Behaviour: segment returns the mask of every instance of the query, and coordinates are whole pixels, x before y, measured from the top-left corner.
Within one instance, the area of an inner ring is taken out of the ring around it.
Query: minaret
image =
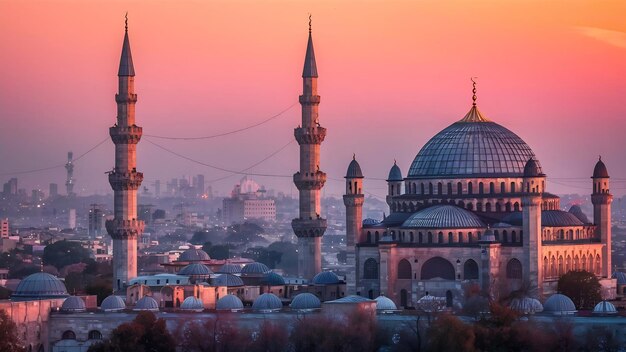
[[[137,96],[134,91],[134,79],[135,75],[131,53],[126,20],[126,27],[118,75],[119,89],[115,97],[117,105],[117,123],[108,130],[115,147],[115,168],[108,173],[109,182],[114,192],[114,219],[106,221],[106,230],[113,240],[113,290],[118,292],[124,289],[131,279],[137,276],[137,239],[144,230],[144,222],[137,219],[137,191],[143,179],[143,174],[136,171],[136,147],[142,135],[142,128],[135,125],[135,104],[137,100]]]
[[[321,271],[321,239],[327,226],[326,219],[321,218],[320,192],[326,180],[326,174],[320,170],[320,146],[326,135],[326,129],[320,126],[318,118],[318,106],[320,102],[320,97],[317,93],[317,71],[311,32],[311,22],[309,16],[309,34],[303,72],[303,94],[298,98],[302,108],[302,125],[294,129],[294,135],[300,147],[300,170],[293,175],[294,182],[299,191],[299,218],[292,220],[292,227],[298,239],[298,272],[300,277],[310,279]]]
[[[394,159],[394,164],[390,170],[387,180],[388,186],[388,193],[386,199],[389,206],[391,206],[393,201],[393,197],[401,195],[401,189],[403,180],[402,173],[395,160]]]
[[[346,209],[346,242],[347,262],[348,266],[347,273],[347,288],[348,294],[352,295],[356,294],[356,274],[359,270],[356,267],[356,262],[355,258],[356,252],[356,243],[362,242],[361,238],[362,220],[362,209],[364,201],[364,195],[362,190],[363,180],[363,175],[359,164],[353,155],[353,159],[349,165],[345,178],[346,180],[346,190],[343,198]]]
[[[524,255],[523,258],[523,280],[529,283],[533,288],[537,287],[537,295],[540,299],[543,294],[543,278],[542,243],[542,231],[541,218],[542,214],[541,205],[545,182],[545,174],[543,174],[539,165],[535,159],[531,158],[527,162],[524,168],[522,194],[522,222]]]
[[[593,184],[592,202],[593,206],[594,222],[596,229],[596,236],[600,238],[602,244],[604,244],[602,255],[603,256],[602,275],[604,277],[610,278],[612,274],[612,270],[611,265],[612,261],[611,244],[612,240],[611,229],[611,205],[613,197],[609,190],[609,177],[608,170],[600,157],[595,166],[592,178]]]
[[[67,155],[68,159],[67,163],[65,164],[65,168],[67,172],[66,187],[67,192],[67,196],[70,197],[74,195],[73,189],[74,185],[73,172],[74,168],[73,159],[73,154],[70,150]]]

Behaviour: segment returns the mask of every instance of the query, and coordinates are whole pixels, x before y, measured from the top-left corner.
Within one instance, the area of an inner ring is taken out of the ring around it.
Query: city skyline
[[[297,100],[308,13],[312,13],[320,77],[321,111],[325,124],[331,131],[322,150],[322,169],[328,173],[328,194],[340,195],[344,187],[342,177],[353,153],[357,154],[365,176],[366,190],[383,197],[385,175],[375,173],[390,168],[395,158],[405,174],[415,154],[433,134],[462,117],[471,104],[470,76],[478,76],[478,105],[487,117],[514,131],[531,145],[548,176],[548,192],[589,194],[590,165],[602,154],[614,179],[615,196],[625,194],[626,165],[620,164],[626,107],[619,105],[626,91],[626,51],[625,26],[618,22],[621,3],[608,1],[603,8],[584,1],[545,4],[538,2],[496,4],[490,0],[474,3],[396,2],[393,7],[377,1],[356,7],[354,2],[307,4],[277,1],[263,6],[254,2],[189,2],[177,7],[172,3],[135,2],[131,4],[96,2],[91,6],[69,1],[45,1],[33,3],[2,3],[1,39],[9,49],[1,60],[2,92],[0,111],[7,124],[0,134],[0,157],[4,162],[1,182],[18,176],[21,187],[47,189],[50,182],[62,184],[66,173],[62,167],[38,173],[15,175],[9,173],[63,164],[67,151],[80,155],[108,136],[102,133],[115,119],[112,100],[116,85],[110,80],[119,59],[119,36],[124,13],[129,11],[131,35],[141,103],[136,111],[147,135],[192,137],[213,135],[253,125],[287,109],[283,115],[251,130],[210,140],[180,141],[145,138],[186,157],[231,170],[243,170],[291,142],[300,115]],[[138,146],[139,168],[145,172],[147,183],[187,175],[206,174],[208,183],[228,175],[175,156],[150,142]],[[253,177],[268,187],[296,195],[291,178],[297,158],[297,143],[293,143],[249,172],[287,177]],[[88,193],[107,190],[104,161],[112,165],[112,143],[106,142],[74,165],[77,191],[86,187]],[[212,183],[215,190],[228,190],[241,176],[235,176]]]

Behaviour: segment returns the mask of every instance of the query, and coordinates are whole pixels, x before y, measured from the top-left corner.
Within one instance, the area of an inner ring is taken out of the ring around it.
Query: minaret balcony
[[[136,239],[144,230],[145,225],[143,221],[134,219],[130,220],[113,219],[105,221],[105,226],[108,234],[114,239]]]
[[[304,172],[306,173],[296,172],[293,176],[294,183],[299,190],[320,190],[324,185],[328,176],[324,172],[320,171],[317,171],[312,173]]]
[[[140,186],[143,180],[143,173],[134,171],[130,172],[118,172],[114,171],[109,173],[109,182],[111,186],[114,191],[133,190],[137,190]]]
[[[301,95],[300,94],[299,99],[300,104],[305,105],[316,105],[320,103],[320,99],[321,100],[319,95]]]
[[[343,196],[344,204],[347,207],[362,207],[362,206],[364,202],[364,195],[362,194],[347,194]]]
[[[115,97],[116,103],[136,103],[137,101],[137,94],[127,93],[129,94],[116,94]]]
[[[115,125],[117,126],[110,127],[109,131],[111,138],[115,144],[136,144],[140,141],[142,134],[142,127],[136,126],[137,125],[129,126],[119,126]]]
[[[326,128],[318,126],[316,127],[299,127],[294,129],[294,135],[299,145],[306,144],[320,144],[324,141],[326,134]]]
[[[302,218],[292,219],[292,228],[297,237],[322,237],[327,227],[327,220],[320,217],[315,218],[303,219]]]

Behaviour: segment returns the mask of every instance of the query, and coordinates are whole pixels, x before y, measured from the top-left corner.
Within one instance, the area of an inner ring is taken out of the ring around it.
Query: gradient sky
[[[341,179],[354,152],[366,176],[384,179],[395,158],[405,174],[416,154],[431,136],[463,116],[471,106],[471,76],[478,76],[478,105],[484,115],[514,131],[533,148],[549,177],[548,190],[555,193],[591,193],[589,178],[598,155],[602,155],[613,178],[613,194],[626,194],[626,26],[624,1],[276,1],[21,1],[0,1],[0,182],[12,177],[8,173],[65,163],[65,154],[71,149],[77,156],[107,137],[108,129],[115,121],[116,76],[124,29],[124,12],[129,11],[129,29],[136,74],[137,123],[144,127],[144,134],[175,136],[213,135],[257,123],[296,103],[301,90],[301,73],[306,44],[308,13],[313,13],[313,32],[319,76],[320,121],[329,131],[322,148],[322,169],[332,178]],[[257,128],[226,137],[200,141],[151,140],[188,157],[229,169],[242,170],[293,140],[293,128],[299,124],[300,112],[298,105],[279,118]],[[138,148],[138,169],[144,172],[147,186],[155,180],[204,173],[209,180],[228,175],[168,154],[143,139]],[[113,166],[114,147],[110,140],[76,163],[75,176],[81,194],[111,192],[104,173]],[[296,142],[250,172],[291,175],[298,167],[298,147]],[[18,175],[21,187],[47,189],[49,182],[64,183],[65,171],[59,168],[43,172]],[[290,178],[258,178],[267,187],[296,193]],[[384,197],[385,183],[371,179],[365,185],[367,191]],[[229,191],[239,176],[213,183],[214,190]],[[343,182],[328,181],[325,194],[339,195],[343,190]]]

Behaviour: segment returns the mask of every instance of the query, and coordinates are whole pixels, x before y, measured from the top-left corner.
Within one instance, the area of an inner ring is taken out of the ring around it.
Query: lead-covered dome
[[[321,308],[321,302],[318,297],[311,293],[300,293],[294,297],[290,305],[291,308],[295,310],[310,310],[317,309]]]
[[[241,310],[245,307],[244,306],[241,300],[236,296],[232,294],[229,294],[219,299],[216,304],[216,309],[219,310],[229,310],[234,311]]]
[[[356,160],[354,156],[353,155],[353,159],[350,163],[347,170],[345,178],[363,178],[363,174],[360,167],[359,163]]]
[[[568,297],[562,294],[557,293],[549,297],[545,302],[543,306],[544,308],[544,312],[549,313],[556,315],[568,315],[576,313],[576,309],[575,305],[572,300]]]
[[[185,251],[179,256],[178,261],[181,262],[186,262],[203,261],[210,260],[210,258],[208,254],[202,250],[200,249],[193,249],[193,248]]]
[[[315,275],[312,281],[314,285],[331,285],[340,283],[340,279],[339,278],[334,272],[328,271],[324,271]]]
[[[397,310],[397,306],[396,305],[392,300],[387,297],[383,296],[379,296],[375,298],[376,304],[376,310],[379,311],[392,311]]]
[[[86,310],[86,306],[84,300],[79,297],[75,296],[71,296],[67,298],[66,298],[62,305],[60,309],[63,312],[68,312],[66,313],[75,312],[83,312]]]
[[[400,168],[397,165],[396,161],[394,159],[394,164],[390,170],[388,176],[387,181],[389,182],[398,181],[402,181],[403,179],[402,173]]]
[[[185,298],[183,302],[180,307],[181,310],[192,311],[196,311],[198,312],[204,310],[204,305],[202,301],[202,300],[193,296],[188,296],[190,297]]]
[[[212,285],[214,286],[218,286],[235,287],[244,286],[244,283],[241,277],[231,274],[222,274],[212,280]]]
[[[483,228],[487,226],[473,213],[469,211],[459,207],[451,205],[435,205],[419,211],[413,214],[403,223],[402,227],[417,228]]]
[[[264,293],[256,298],[253,303],[252,308],[253,310],[262,311],[275,311],[281,309],[283,306],[281,301],[279,297],[271,293]]]
[[[449,177],[459,178],[468,177],[523,177],[524,167],[529,159],[533,159],[535,155],[529,146],[517,135],[504,127],[483,117],[475,105],[462,120],[454,123],[437,134],[424,145],[415,158],[409,170],[408,178],[426,178]],[[537,162],[539,173],[542,173],[539,163]]]
[[[254,262],[246,265],[242,268],[241,273],[241,274],[245,276],[249,275],[252,276],[265,274],[271,271],[265,264],[258,262]]]
[[[120,311],[126,309],[126,305],[124,301],[120,296],[114,295],[110,295],[105,298],[102,302],[100,308],[103,311],[107,312],[111,312]]]
[[[203,264],[197,263],[193,263],[188,265],[181,269],[178,273],[179,275],[197,277],[208,277],[213,273],[210,269],[210,268]]]
[[[159,307],[157,301],[153,298],[149,296],[144,296],[144,297],[140,299],[137,301],[133,310],[138,311],[158,311]]]
[[[63,282],[56,277],[50,274],[42,272],[32,274],[21,280],[11,297],[12,300],[33,300],[49,298],[61,298],[69,296],[69,295]]]
[[[605,300],[600,302],[594,307],[592,314],[602,315],[609,315],[616,314],[618,313],[616,307],[610,302]]]

